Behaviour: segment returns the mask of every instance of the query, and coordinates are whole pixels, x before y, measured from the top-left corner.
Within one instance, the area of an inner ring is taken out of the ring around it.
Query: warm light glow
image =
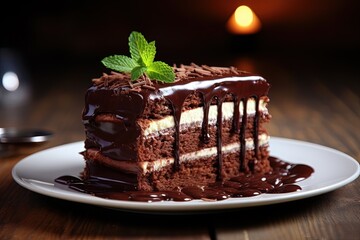
[[[237,8],[234,13],[230,18],[227,24],[228,31],[231,33],[236,34],[253,34],[259,31],[261,27],[261,24],[258,18],[255,14],[248,6],[242,5]]]
[[[253,21],[253,14],[252,10],[248,7],[244,5],[243,5],[239,7],[238,7],[235,12],[235,20],[237,24],[243,27],[247,27],[250,26]]]
[[[19,79],[16,73],[12,72],[5,72],[2,78],[2,84],[4,88],[8,91],[16,91],[18,89],[19,85]]]

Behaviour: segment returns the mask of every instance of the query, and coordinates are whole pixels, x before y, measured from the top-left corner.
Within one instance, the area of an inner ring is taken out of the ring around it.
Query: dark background
[[[359,1],[353,0],[338,1],[316,0],[295,0],[249,1],[220,0],[144,1],[134,1],[34,1],[27,3],[12,1],[2,8],[0,16],[0,47],[3,54],[0,64],[8,66],[13,61],[19,70],[19,75],[32,84],[33,91],[40,93],[47,87],[69,81],[73,84],[81,83],[90,85],[90,79],[107,71],[99,61],[104,57],[114,54],[129,54],[127,39],[131,31],[136,30],[142,32],[148,40],[155,40],[157,48],[156,60],[161,60],[170,64],[195,62],[200,64],[217,65],[234,65],[245,70],[259,73],[268,78],[279,78],[272,73],[278,69],[284,69],[293,73],[298,73],[299,81],[313,81],[301,76],[303,72],[311,73],[333,71],[333,74],[321,75],[320,78],[330,78],[335,75],[333,82],[345,72],[351,71],[349,83],[357,85],[358,77],[360,32]],[[250,39],[240,39],[236,42],[226,30],[225,24],[238,5],[247,4],[256,13],[262,24],[262,30]],[[268,79],[276,83],[277,79]]]

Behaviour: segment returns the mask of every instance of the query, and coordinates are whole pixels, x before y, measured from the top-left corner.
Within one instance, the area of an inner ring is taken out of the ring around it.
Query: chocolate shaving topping
[[[152,81],[145,75],[143,75],[138,79],[132,82],[130,73],[122,73],[111,71],[110,74],[103,73],[101,77],[92,80],[93,84],[98,87],[108,87],[112,89],[119,88],[126,88],[131,91],[141,91],[142,88],[147,89],[155,90]],[[173,67],[175,75],[175,82],[180,81],[183,79],[195,78],[213,76],[219,76],[228,74],[232,74],[239,75],[246,72],[241,71],[234,67],[214,67],[206,65],[198,65],[194,63],[189,64],[191,65],[186,65],[182,64],[178,65],[174,64]]]

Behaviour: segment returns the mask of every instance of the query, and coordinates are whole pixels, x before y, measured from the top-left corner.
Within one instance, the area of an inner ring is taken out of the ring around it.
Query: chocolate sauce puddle
[[[310,166],[302,164],[292,164],[271,156],[269,160],[273,170],[266,174],[254,174],[248,175],[242,174],[227,181],[215,183],[207,187],[200,187],[196,186],[183,188],[178,190],[170,191],[156,191],[152,192],[142,191],[136,191],[136,189],[131,189],[130,184],[125,182],[113,181],[110,179],[96,178],[94,177],[87,180],[72,176],[62,176],[55,179],[55,186],[59,188],[68,189],[93,195],[98,197],[110,199],[144,202],[175,201],[189,201],[197,199],[201,199],[205,201],[215,201],[224,200],[230,198],[253,197],[265,193],[269,194],[294,192],[302,190],[300,186],[295,183],[309,178],[314,171]]]

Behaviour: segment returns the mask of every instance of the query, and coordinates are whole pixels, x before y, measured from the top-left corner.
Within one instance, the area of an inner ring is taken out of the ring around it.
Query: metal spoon
[[[0,143],[14,144],[19,143],[38,143],[43,142],[48,140],[52,137],[53,133],[49,131],[45,130],[37,129],[28,129],[6,128],[0,128]]]

